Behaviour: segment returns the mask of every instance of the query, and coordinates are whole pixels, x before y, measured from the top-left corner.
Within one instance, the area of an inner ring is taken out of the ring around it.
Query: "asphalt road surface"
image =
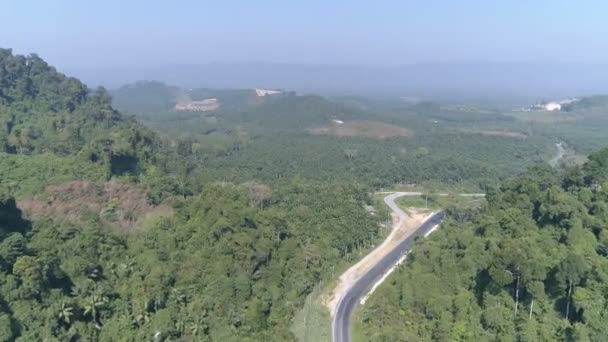
[[[403,241],[376,264],[372,267],[370,271],[359,278],[338,303],[332,323],[332,338],[333,342],[351,342],[350,330],[352,313],[355,307],[359,301],[382,275],[397,263],[400,258],[409,250],[412,243],[418,236],[423,236],[443,220],[445,213],[441,211],[435,214],[418,227],[415,232]],[[394,199],[405,195],[402,193],[395,193],[385,197],[385,202],[399,217],[400,221],[406,219],[407,215],[394,203]]]

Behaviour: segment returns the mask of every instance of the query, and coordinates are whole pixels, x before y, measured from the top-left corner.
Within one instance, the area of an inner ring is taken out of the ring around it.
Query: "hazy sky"
[[[490,0],[350,1],[308,0],[303,1],[227,0],[200,1],[110,0],[99,1],[71,0],[38,1],[28,0],[4,0],[0,14],[0,46],[12,48],[19,53],[36,52],[53,64],[63,67],[86,67],[153,66],[169,64],[196,64],[212,62],[282,62],[291,63],[392,65],[425,62],[499,61],[504,62],[554,61],[567,62],[604,62],[608,60],[608,1],[512,0]]]

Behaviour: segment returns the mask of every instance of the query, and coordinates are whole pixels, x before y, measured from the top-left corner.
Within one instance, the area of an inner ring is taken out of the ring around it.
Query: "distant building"
[[[531,106],[523,108],[522,110],[527,112],[532,111],[551,111],[549,112],[561,111],[563,106],[580,100],[576,98],[567,98],[569,99],[564,99],[556,101],[544,102],[539,103]]]
[[[560,111],[561,109],[561,104],[560,104],[556,102],[551,102],[544,104],[544,106],[543,106],[546,111]]]
[[[282,93],[281,91],[277,90],[258,89],[255,89],[256,95],[261,97],[262,96],[273,95]]]

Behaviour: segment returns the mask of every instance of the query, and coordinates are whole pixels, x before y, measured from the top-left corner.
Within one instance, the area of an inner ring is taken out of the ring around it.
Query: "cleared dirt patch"
[[[67,183],[47,187],[46,192],[33,198],[23,200],[18,202],[18,206],[31,218],[43,218],[47,217],[58,218],[66,222],[77,225],[84,224],[93,220],[99,222],[105,227],[121,234],[126,234],[141,230],[144,219],[154,216],[169,216],[173,215],[173,208],[166,206],[155,206],[150,204],[144,191],[132,185],[113,182],[97,183],[82,181],[73,181]]]
[[[214,98],[211,98],[200,101],[196,101],[178,102],[175,106],[175,110],[180,111],[200,112],[213,111],[219,108],[220,106],[218,99]]]
[[[477,134],[485,136],[492,136],[509,138],[522,140],[527,139],[527,135],[523,133],[504,130],[505,131],[491,130],[462,130],[462,132],[472,134]]]
[[[356,120],[354,121],[348,121],[341,123],[335,121],[322,127],[314,128],[309,130],[312,134],[321,135],[331,135],[341,137],[346,137],[359,136],[378,139],[382,139],[399,136],[402,137],[410,137],[414,135],[414,132],[408,129],[398,126],[376,121]]]

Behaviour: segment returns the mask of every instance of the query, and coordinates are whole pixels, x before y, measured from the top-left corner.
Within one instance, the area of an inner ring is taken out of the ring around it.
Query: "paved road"
[[[430,194],[425,192],[376,192],[376,194],[391,194],[398,195],[394,198],[405,196],[421,196],[427,194],[431,195]],[[485,193],[462,193],[458,194],[442,193],[436,193],[432,195],[436,195],[441,196],[443,197],[453,195],[455,195],[463,197],[485,197]],[[386,199],[385,197],[385,201],[386,203]]]
[[[384,201],[399,218],[399,224],[401,224],[408,216],[394,201],[398,198],[406,196],[419,196],[423,193],[415,192],[396,192],[384,197]]]
[[[416,231],[403,241],[383,258],[367,273],[357,280],[344,296],[339,300],[332,323],[332,338],[333,342],[351,342],[350,331],[350,322],[353,311],[360,299],[386,271],[395,265],[398,261],[409,249],[410,244],[414,241],[417,236],[423,236],[435,226],[441,222],[445,216],[444,212],[438,212],[427,220],[415,230]],[[399,216],[400,222],[407,218],[407,214],[394,203],[394,199],[414,193],[395,193],[385,197],[384,202]]]

